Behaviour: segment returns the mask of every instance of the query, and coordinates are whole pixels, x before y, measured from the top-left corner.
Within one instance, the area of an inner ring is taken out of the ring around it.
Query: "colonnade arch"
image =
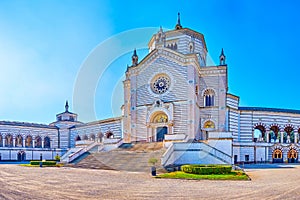
[[[18,134],[14,135],[10,133],[6,133],[8,134],[0,134],[0,147],[9,147],[36,148],[51,148],[51,141],[52,143],[50,136],[46,135],[42,138],[40,135],[22,134]]]
[[[253,126],[253,141],[256,142],[280,143],[299,143],[300,127],[296,128],[291,124],[280,125],[276,124],[272,124],[268,125],[262,123],[258,123]]]
[[[114,138],[115,135],[114,132],[109,129],[110,130],[108,130],[104,133],[101,132],[101,131],[96,134],[92,133],[88,135],[84,133],[85,134],[81,134],[79,133],[74,137],[75,143],[76,141],[87,140],[93,141],[102,142],[104,137],[107,138]]]

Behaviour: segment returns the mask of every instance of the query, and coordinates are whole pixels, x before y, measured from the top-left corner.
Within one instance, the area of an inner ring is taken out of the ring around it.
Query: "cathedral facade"
[[[132,58],[132,65],[127,67],[125,80],[123,81],[124,89],[124,103],[122,107],[122,116],[88,123],[79,122],[76,114],[69,112],[69,107],[66,102],[65,112],[58,114],[55,122],[46,125],[4,121],[0,122],[0,146],[1,160],[30,160],[43,158],[52,160],[57,153],[62,156],[79,144],[89,140],[88,144],[101,143],[111,148],[116,148],[123,143],[150,142],[163,142],[167,152],[162,159],[164,163],[174,164],[197,163],[220,163],[265,162],[298,162],[300,123],[300,111],[296,110],[253,107],[239,107],[239,96],[228,93],[228,78],[226,57],[222,48],[218,65],[212,66],[207,65],[206,60],[208,50],[203,34],[188,28],[183,28],[179,17],[174,30],[165,31],[161,28],[153,35],[148,44],[149,52],[140,62],[135,49]],[[185,149],[184,153],[177,153]],[[207,156],[202,156],[204,151]]]

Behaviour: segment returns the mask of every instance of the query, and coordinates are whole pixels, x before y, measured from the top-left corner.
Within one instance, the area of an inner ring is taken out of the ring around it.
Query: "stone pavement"
[[[101,170],[70,168],[37,168],[23,167],[15,165],[0,165],[0,199],[199,199],[299,199],[300,192],[300,167],[290,168],[266,169],[249,169],[249,174],[253,181],[217,181],[201,180],[200,181],[190,180],[156,179],[145,173],[127,172],[123,172],[107,170]]]

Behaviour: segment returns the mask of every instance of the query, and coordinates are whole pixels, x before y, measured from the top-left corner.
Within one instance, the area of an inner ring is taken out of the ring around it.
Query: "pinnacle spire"
[[[224,53],[224,51],[222,47],[221,54],[220,56],[225,56]]]
[[[134,49],[133,56],[137,56],[136,49]]]
[[[177,23],[175,27],[176,30],[181,29],[182,29],[182,28],[180,20],[180,12],[178,12],[178,16]]]
[[[132,56],[132,66],[134,66],[138,65],[138,58],[137,53],[135,48]]]
[[[69,107],[68,102],[68,100],[66,100],[65,108],[65,112],[68,112]]]

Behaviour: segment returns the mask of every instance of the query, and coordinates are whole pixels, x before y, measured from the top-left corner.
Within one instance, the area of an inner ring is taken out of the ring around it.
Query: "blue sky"
[[[0,0],[0,65],[1,69],[0,78],[0,120],[37,122],[38,123],[49,123],[55,120],[55,114],[63,111],[65,99],[69,101],[72,106],[74,86],[83,63],[95,49],[104,41],[124,31],[140,28],[161,26],[166,29],[171,29],[176,25],[177,12],[181,11],[181,22],[184,27],[188,27],[204,34],[210,56],[217,62],[221,48],[224,48],[227,59],[229,74],[229,92],[240,96],[240,106],[253,106],[283,108],[300,109],[300,97],[298,84],[299,70],[298,58],[300,43],[300,29],[299,25],[300,17],[298,11],[299,5],[298,1],[249,1],[243,0],[219,1],[170,1],[113,1],[45,0],[32,0],[28,1]],[[98,119],[115,116],[120,105],[113,102],[120,102],[120,90],[114,91],[115,85],[119,85],[127,65],[131,63],[131,53],[127,53],[113,61],[99,80],[95,94],[95,112]],[[140,59],[146,54],[145,49],[138,51]],[[127,47],[132,41],[119,44]]]

